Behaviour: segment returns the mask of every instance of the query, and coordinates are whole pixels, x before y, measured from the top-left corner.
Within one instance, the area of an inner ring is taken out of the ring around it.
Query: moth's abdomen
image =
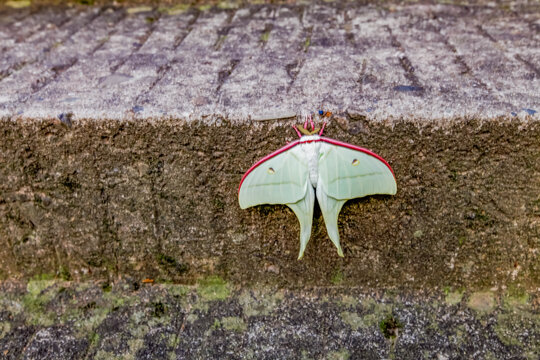
[[[306,143],[302,144],[303,149],[308,163],[309,178],[312,186],[317,188],[317,182],[319,175],[319,156],[320,142],[312,142],[310,143]]]

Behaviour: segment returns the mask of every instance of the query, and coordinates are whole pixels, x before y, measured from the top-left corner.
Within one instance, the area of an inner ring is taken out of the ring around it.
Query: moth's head
[[[307,115],[303,126],[299,126],[293,125],[293,127],[296,131],[299,137],[302,137],[302,135],[313,135],[317,134],[321,136],[324,130],[326,123],[324,120],[322,127],[315,127],[313,119],[312,114]],[[324,112],[323,110],[319,110],[318,113],[319,117],[330,117],[332,112]],[[311,126],[311,131],[308,127],[308,121]]]
[[[318,127],[312,127],[312,129],[310,130],[304,126],[298,126],[297,128],[299,132],[303,135],[312,135],[317,134],[320,130],[320,128]]]

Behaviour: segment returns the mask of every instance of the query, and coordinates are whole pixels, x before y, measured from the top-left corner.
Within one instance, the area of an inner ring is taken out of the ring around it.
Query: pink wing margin
[[[324,137],[320,137],[319,140],[308,141],[311,142],[317,142],[321,141],[329,143],[334,145],[343,147],[358,151],[374,157],[385,164],[391,172],[395,180],[395,175],[393,170],[386,160],[380,156],[370,150],[347,143]],[[246,177],[256,168],[268,160],[302,143],[300,139],[295,141],[294,141],[272,153],[264,157],[255,163],[243,176],[239,185],[238,192],[240,192],[241,187]]]
[[[296,140],[283,147],[272,153],[264,157],[255,163],[243,176],[239,185],[238,192],[240,192],[241,187],[246,177],[256,168],[268,160],[290,149],[299,144],[300,144],[300,140]]]
[[[330,138],[322,137],[321,136],[320,140],[331,144],[343,147],[362,152],[374,157],[384,163],[388,168],[391,172],[394,177],[394,180],[396,180],[395,175],[393,170],[386,160],[382,158],[382,157],[367,149],[360,147],[347,143],[338,141]]]

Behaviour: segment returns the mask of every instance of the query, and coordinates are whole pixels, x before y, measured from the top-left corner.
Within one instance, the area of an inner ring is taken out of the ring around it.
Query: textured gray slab
[[[27,64],[39,59],[52,51],[75,33],[94,19],[99,14],[99,9],[95,9],[83,10],[70,8],[63,11],[48,8],[26,17],[21,23],[16,23],[6,29],[5,34],[8,38],[3,39],[3,55],[0,61],[0,73],[5,77],[16,72]]]
[[[537,359],[540,354],[540,316],[538,312],[538,297],[508,292],[498,294],[492,291],[470,292],[449,289],[429,295],[418,294],[364,293],[355,288],[337,286],[329,289],[288,290],[264,288],[237,289],[219,278],[202,279],[197,286],[142,283],[140,279],[126,278],[111,284],[74,283],[58,280],[31,281],[24,289],[24,284],[0,283],[0,353],[3,359],[170,359],[470,359]]]
[[[240,121],[286,118],[322,107],[332,110],[358,113],[375,120],[406,117],[427,120],[458,117],[539,116],[540,102],[539,6],[518,7],[512,3],[502,6],[406,5],[386,7],[337,2],[305,5],[253,5],[233,10],[213,9],[204,11],[189,9],[179,14],[169,14],[149,8],[125,9],[103,8],[46,8],[22,11],[10,17],[6,12],[0,18],[0,38],[3,50],[0,56],[0,116],[52,117],[72,111],[74,118],[111,119],[172,116],[190,119],[222,117]]]
[[[115,31],[114,23],[122,16],[122,12],[109,9],[102,12],[85,27],[81,29],[55,47],[53,51],[46,52],[42,57],[14,72],[0,82],[0,102],[13,104],[15,109],[18,105],[23,106],[30,100],[47,107],[44,96],[48,93],[53,93],[53,99],[60,103],[66,100],[57,86],[61,83],[64,77],[68,76],[68,81],[80,88],[82,84],[77,82],[75,78],[69,77],[71,72],[89,56],[94,56],[96,51],[108,40],[109,34]],[[67,75],[61,75],[67,71]]]

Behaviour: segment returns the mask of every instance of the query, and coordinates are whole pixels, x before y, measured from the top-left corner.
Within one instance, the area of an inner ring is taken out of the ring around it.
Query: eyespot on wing
[[[324,154],[319,163],[319,178],[329,196],[341,200],[354,198],[377,194],[383,194],[394,195],[397,191],[397,186],[393,172],[388,163],[382,158],[376,154],[366,149],[331,139],[323,138],[324,145],[321,149]]]
[[[300,147],[296,147],[298,141],[288,145],[281,149],[265,157],[253,165],[243,177],[239,187],[239,202],[241,208],[246,208],[252,206],[263,204],[287,204],[297,202],[305,196],[308,179],[308,167]]]

